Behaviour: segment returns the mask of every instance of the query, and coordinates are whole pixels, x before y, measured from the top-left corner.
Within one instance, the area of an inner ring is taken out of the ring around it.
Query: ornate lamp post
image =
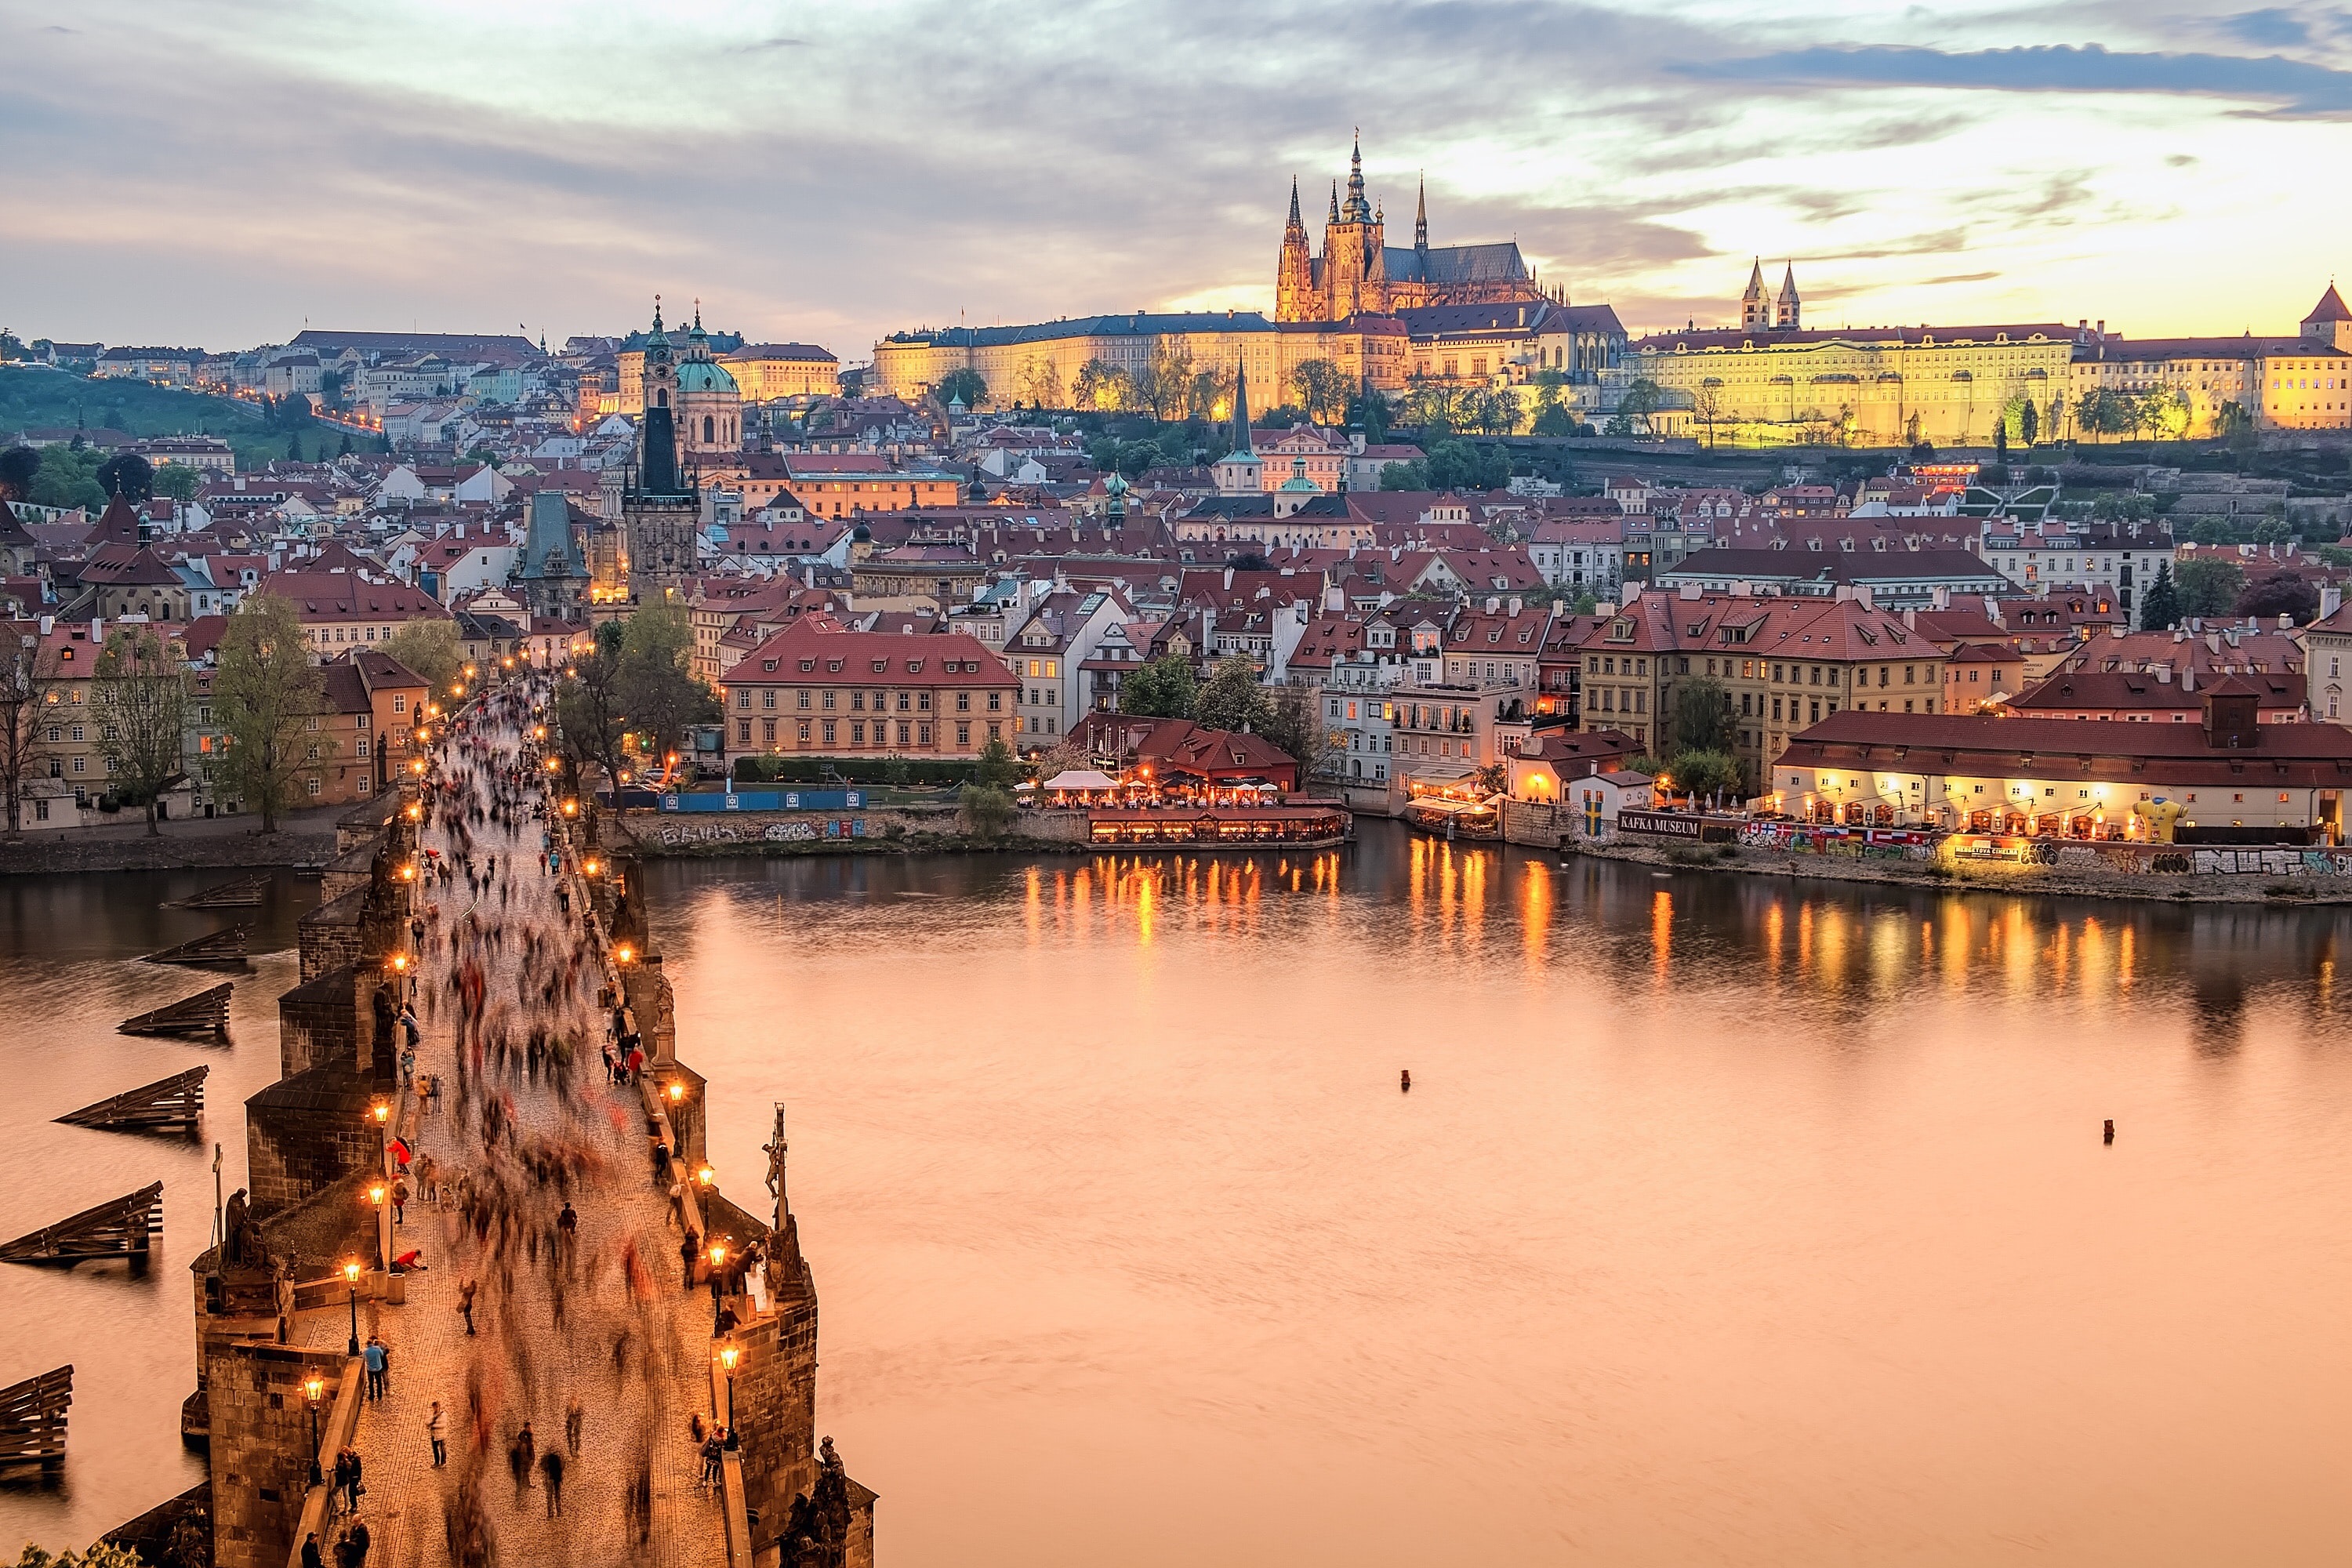
[[[350,1296],[351,1326],[347,1354],[355,1358],[361,1352],[357,1333],[356,1305],[356,1285],[362,1272],[362,1266],[356,1258],[345,1258],[341,1264],[341,1270],[347,1281]]]
[[[324,1379],[314,1372],[306,1377],[303,1384],[310,1416],[310,1460],[307,1479],[311,1486],[320,1485],[324,1478],[318,1458],[320,1440],[318,1421]],[[730,1382],[730,1411],[731,1407],[731,1385]]]
[[[727,1402],[726,1408],[726,1425],[731,1432],[735,1426],[734,1389],[733,1373],[740,1356],[740,1349],[730,1342],[719,1349],[719,1357],[726,1375]]]

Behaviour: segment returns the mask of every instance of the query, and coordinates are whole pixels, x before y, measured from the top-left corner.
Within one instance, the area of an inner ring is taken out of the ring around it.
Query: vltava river
[[[1437,843],[1378,826],[1339,854],[667,863],[648,881],[688,1058],[718,1089],[712,1151],[732,1189],[756,1199],[771,1100],[790,1106],[793,1194],[823,1300],[820,1424],[880,1499],[877,1538],[893,1568],[981,1564],[2340,1563],[2351,1555],[2352,1064],[2338,976],[2352,915],[1893,893],[1605,865]]]
[[[793,1193],[823,1300],[821,1425],[880,1499],[877,1538],[887,1568],[1340,1563],[2337,1563],[2351,1558],[2352,1069],[2337,973],[2352,916],[1895,893],[1609,866],[1433,843],[1371,824],[1337,855],[668,862],[647,878],[688,1060],[714,1080],[714,1157],[737,1200],[757,1205],[771,1100],[790,1106]],[[157,909],[220,874],[0,882],[0,972],[13,1087],[0,1106],[0,1237],[162,1177],[167,1228],[154,1271],[0,1269],[0,1383],[68,1359],[80,1370],[64,1482],[0,1488],[0,1557],[26,1538],[75,1547],[201,1477],[177,1445],[177,1406],[194,1383],[185,1263],[207,1240],[214,1139],[241,1184],[244,1095],[276,1079],[275,997],[295,976],[282,950],[238,982],[233,1046],[124,1038],[114,1022],[209,983],[136,955],[240,917]],[[215,1063],[205,1139],[194,1143],[58,1127],[50,1117],[202,1059]],[[282,947],[316,885],[284,880],[256,947]]]

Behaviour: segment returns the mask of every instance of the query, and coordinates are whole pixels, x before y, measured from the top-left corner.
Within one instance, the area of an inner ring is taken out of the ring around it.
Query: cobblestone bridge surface
[[[710,1299],[687,1285],[668,1199],[646,1166],[638,1090],[611,1084],[599,1048],[608,1036],[595,994],[601,975],[580,940],[580,901],[562,908],[524,785],[504,822],[490,808],[499,771],[518,767],[519,740],[512,728],[451,743],[423,841],[457,873],[426,877],[415,1003],[422,1036],[415,1071],[440,1079],[438,1099],[404,1092],[401,1110],[416,1158],[393,1252],[417,1251],[422,1268],[404,1273],[405,1304],[358,1303],[358,1338],[377,1334],[392,1348],[384,1394],[364,1406],[356,1436],[364,1470],[357,1513],[373,1537],[367,1561],[394,1568],[445,1564],[719,1564],[729,1560],[723,1518],[688,1426],[690,1414],[709,1411]],[[340,1350],[351,1330],[346,1313],[307,1312],[298,1331],[304,1344]],[[440,1405],[446,1462],[436,1465],[428,1422],[434,1401]],[[320,1537],[327,1560],[352,1521],[339,1513]],[[535,1461],[518,1484],[514,1460],[527,1426]],[[560,1219],[567,1199],[577,1219],[568,1240]],[[562,1455],[560,1490],[543,1458]],[[472,1280],[472,1333],[460,1309]]]

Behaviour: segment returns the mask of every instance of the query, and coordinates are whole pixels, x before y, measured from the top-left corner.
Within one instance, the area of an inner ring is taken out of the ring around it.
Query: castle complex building
[[[1428,239],[1425,185],[1420,194],[1412,248],[1386,246],[1383,212],[1367,200],[1359,141],[1352,152],[1345,201],[1334,183],[1320,256],[1311,256],[1295,179],[1277,265],[1275,320],[1278,321],[1339,321],[1360,314],[1384,315],[1406,309],[1441,305],[1538,303],[1546,298],[1524,263],[1516,241],[1432,248]]]
[[[1806,329],[1791,265],[1776,297],[1768,291],[1759,261],[1741,300],[1741,326],[1662,332],[1632,342],[1624,361],[1633,376],[1654,382],[1663,395],[1662,431],[1756,443],[1799,441],[1876,446],[1912,444],[1990,446],[1998,427],[2021,443],[2031,429],[2042,438],[2220,435],[2235,409],[2259,429],[2352,429],[2352,314],[2332,286],[2294,335],[2130,341],[2090,321]]]

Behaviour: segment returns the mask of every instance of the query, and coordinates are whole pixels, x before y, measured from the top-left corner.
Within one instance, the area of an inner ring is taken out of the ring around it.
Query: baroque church
[[[1356,314],[1388,314],[1402,309],[1443,305],[1536,303],[1546,298],[1525,264],[1516,241],[1443,247],[1429,245],[1424,180],[1420,194],[1411,248],[1386,246],[1383,212],[1366,199],[1359,136],[1353,149],[1344,203],[1335,180],[1320,257],[1311,255],[1295,178],[1277,268],[1276,318],[1277,321],[1339,321]]]

